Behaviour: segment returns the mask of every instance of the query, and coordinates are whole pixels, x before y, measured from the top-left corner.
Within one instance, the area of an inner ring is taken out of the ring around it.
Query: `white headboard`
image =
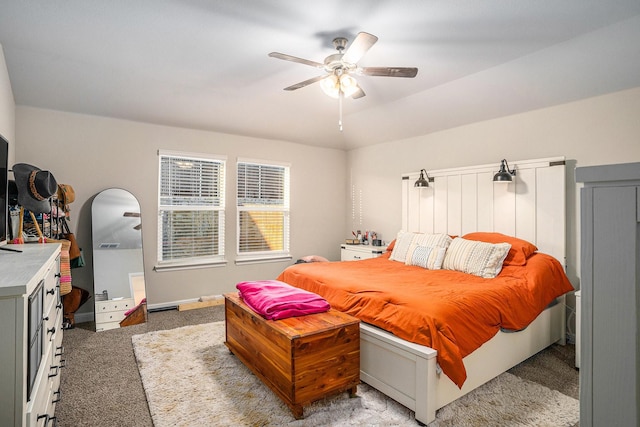
[[[488,165],[426,171],[433,181],[428,188],[415,188],[414,184],[420,172],[402,174],[402,230],[432,233],[446,233],[460,236],[473,231],[494,231],[520,238],[535,244],[540,251],[554,256],[565,266],[566,215],[565,162],[564,157],[541,159],[509,162],[509,169],[516,169],[516,176],[511,184],[493,183],[493,175],[499,170],[500,162]]]

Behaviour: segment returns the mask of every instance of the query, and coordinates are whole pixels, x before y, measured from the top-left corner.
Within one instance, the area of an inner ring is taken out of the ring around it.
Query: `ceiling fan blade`
[[[377,42],[378,38],[371,34],[364,32],[360,32],[349,46],[342,57],[342,61],[353,64],[356,64],[373,45]]]
[[[291,91],[296,90],[309,85],[325,78],[326,77],[325,75],[321,75],[298,83],[285,88],[284,89],[284,90]]]
[[[306,65],[312,66],[318,68],[324,68],[324,64],[317,62],[289,55],[277,52],[271,52],[267,56],[288,61],[300,63]]]
[[[362,67],[362,74],[370,76],[402,77],[411,78],[415,77],[419,69],[411,67]]]

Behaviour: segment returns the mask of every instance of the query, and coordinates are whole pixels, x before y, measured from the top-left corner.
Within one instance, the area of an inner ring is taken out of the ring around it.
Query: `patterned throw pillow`
[[[494,278],[500,273],[504,261],[511,247],[509,243],[502,243],[494,244],[477,241],[472,241],[457,237],[451,243],[446,253],[442,268],[471,274],[485,278]]]
[[[445,256],[446,248],[417,245],[413,243],[408,250],[405,262],[406,265],[413,265],[432,270],[441,269],[443,261]]]
[[[512,246],[507,256],[504,261],[503,265],[517,265],[521,266],[526,265],[528,258],[535,253],[538,249],[535,245],[525,240],[495,232],[473,232],[460,237],[469,240],[473,240],[482,241],[488,243],[508,243]]]
[[[409,249],[412,244],[423,246],[438,247],[447,248],[451,242],[451,237],[443,233],[430,234],[399,231],[397,237],[393,250],[390,256],[390,260],[398,261],[405,263]]]

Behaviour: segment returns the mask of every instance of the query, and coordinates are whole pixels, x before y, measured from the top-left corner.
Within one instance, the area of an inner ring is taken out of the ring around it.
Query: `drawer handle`
[[[50,372],[48,375],[48,378],[52,378],[57,376],[59,374],[60,366],[56,365],[50,367],[50,371],[53,371],[53,373]]]
[[[60,278],[61,277],[61,273],[55,273],[55,275],[53,275],[57,278]]]
[[[53,327],[49,329],[47,329],[47,333],[51,333],[52,335],[55,334],[56,329],[57,328]]]
[[[46,291],[46,294],[51,294],[51,295],[55,294],[55,288],[56,287],[52,288]]]
[[[57,391],[53,392],[53,395],[56,396],[52,401],[53,404],[60,402],[61,398],[61,392],[60,387]]]
[[[60,302],[56,305],[56,309],[62,309],[63,307],[62,303]]]
[[[47,316],[43,318],[43,322],[44,320],[45,322],[49,320],[49,316]]]
[[[58,357],[63,355],[64,353],[64,346],[58,346],[57,348],[56,346],[56,351],[55,356]]]
[[[353,258],[355,259],[359,259],[358,260],[362,258],[359,256],[355,256],[355,254]]]

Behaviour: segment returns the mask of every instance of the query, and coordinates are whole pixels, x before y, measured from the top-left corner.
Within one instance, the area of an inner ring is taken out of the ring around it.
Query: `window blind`
[[[201,157],[185,154],[166,154],[160,153],[158,241],[162,243],[158,247],[158,264],[177,263],[185,264],[221,260],[224,256],[224,219],[225,197],[224,193],[225,161],[220,159]]]
[[[258,161],[245,162],[239,161],[237,167],[238,255],[271,257],[289,254],[289,166],[265,164]]]

